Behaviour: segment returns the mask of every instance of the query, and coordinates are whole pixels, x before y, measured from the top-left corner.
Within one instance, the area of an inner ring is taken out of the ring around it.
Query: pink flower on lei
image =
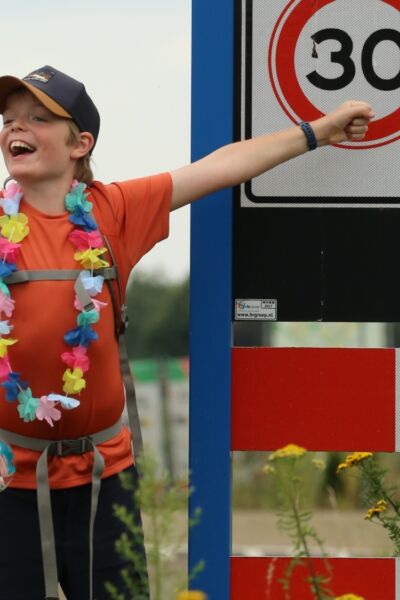
[[[87,232],[78,229],[74,229],[68,237],[71,242],[75,245],[78,250],[86,250],[92,248],[101,248],[103,245],[102,237],[98,230]]]
[[[0,292],[0,314],[4,312],[5,316],[9,319],[11,317],[14,309],[15,303],[15,301],[7,296],[1,289]]]
[[[47,396],[42,396],[39,400],[39,405],[36,410],[36,415],[37,419],[42,420],[46,420],[49,425],[53,428],[53,420],[58,421],[61,417],[61,411],[56,408],[53,401],[49,400]]]
[[[22,244],[17,244],[10,242],[7,238],[0,237],[0,257],[4,258],[6,262],[12,263],[16,261],[19,250]]]
[[[92,297],[91,300],[94,306],[94,309],[98,312],[107,305],[107,303],[97,300]],[[81,302],[77,296],[76,295],[74,303],[74,307],[79,311],[83,311],[83,306]]]
[[[12,182],[9,182],[5,189],[3,191],[3,197],[8,199],[12,198],[18,194],[22,194],[21,188],[19,184],[15,181],[10,181]]]
[[[73,347],[71,352],[64,352],[61,356],[62,361],[66,364],[72,369],[77,367],[81,368],[84,373],[89,370],[90,363],[89,359],[87,355],[87,348],[82,346]]]
[[[6,379],[11,371],[11,367],[7,355],[6,355],[2,358],[0,358],[0,381],[2,381]]]

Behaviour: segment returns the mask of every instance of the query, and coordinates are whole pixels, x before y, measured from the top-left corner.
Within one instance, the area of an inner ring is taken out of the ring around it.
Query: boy
[[[131,449],[130,432],[121,423],[125,392],[119,368],[118,333],[120,318],[114,306],[123,306],[125,289],[130,270],[149,249],[168,234],[168,215],[170,211],[223,187],[236,185],[318,146],[363,138],[373,111],[365,102],[348,102],[319,120],[266,136],[226,146],[193,164],[169,173],[104,186],[93,180],[89,159],[99,134],[100,116],[82,83],[47,65],[22,78],[0,77],[0,108],[4,124],[0,136],[0,147],[12,182],[3,193],[0,223],[0,373],[1,389],[0,436],[14,447],[16,473],[8,489],[0,495],[0,511],[3,526],[0,550],[0,590],[7,600],[37,600],[57,598],[57,578],[69,600],[107,599],[104,584],[108,580],[120,587],[120,570],[124,565],[113,548],[121,532],[117,520],[112,517],[112,504],[125,504],[141,522],[131,496],[119,488],[118,473],[127,469],[136,476]],[[95,520],[93,569],[90,548],[100,477],[102,481]],[[147,598],[147,583],[143,579],[140,599]],[[55,536],[51,527],[49,488]],[[24,578],[19,576],[19,565],[23,565]]]

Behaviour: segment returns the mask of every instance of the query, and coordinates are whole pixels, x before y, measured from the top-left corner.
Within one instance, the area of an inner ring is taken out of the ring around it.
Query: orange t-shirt
[[[62,376],[67,366],[61,361],[60,354],[70,349],[63,340],[64,333],[76,327],[77,310],[73,306],[75,297],[72,281],[42,281],[11,285],[11,294],[16,303],[11,321],[14,327],[11,336],[19,341],[9,349],[8,353],[13,371],[21,373],[21,379],[28,381],[34,397],[55,393],[63,394]],[[108,304],[101,310],[99,322],[93,326],[99,337],[89,347],[90,369],[85,373],[86,387],[79,395],[80,406],[72,410],[61,409],[62,417],[51,427],[44,421],[25,422],[18,416],[17,402],[6,402],[4,391],[0,385],[0,428],[31,437],[50,439],[67,439],[81,437],[109,427],[117,421],[124,407],[123,385],[119,364],[119,351],[115,335],[112,303],[108,287],[104,284],[102,291],[95,298]],[[159,241],[167,237],[172,184],[170,174],[164,174],[107,185],[96,182],[88,189],[88,198],[93,204],[93,213],[100,231],[108,237],[120,273],[122,289],[125,290],[130,271],[140,258]],[[80,268],[73,256],[75,249],[67,237],[74,227],[68,220],[69,213],[50,215],[40,212],[22,200],[20,210],[29,217],[30,234],[23,240],[17,263],[18,269],[75,269]],[[91,482],[92,453],[49,458],[49,479],[51,488],[66,488]],[[124,427],[118,435],[98,447],[105,460],[104,478],[120,471],[133,463],[130,431]],[[35,469],[39,453],[13,446],[16,470],[11,486],[16,488],[35,489],[36,485]]]

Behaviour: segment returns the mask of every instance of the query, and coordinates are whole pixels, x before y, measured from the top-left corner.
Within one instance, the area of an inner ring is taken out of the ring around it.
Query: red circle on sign
[[[320,118],[322,114],[310,101],[304,93],[296,76],[295,61],[295,48],[301,32],[308,20],[317,14],[309,0],[301,0],[293,9],[285,20],[288,11],[297,0],[291,0],[281,14],[273,30],[268,51],[268,69],[273,91],[280,105],[284,111],[293,122],[297,122],[285,105],[281,97],[275,81],[272,65],[273,57],[273,49],[278,29],[283,21],[279,37],[276,42],[275,59],[277,77],[281,91],[287,103],[302,120],[311,121]],[[395,134],[399,131],[400,119],[400,107],[384,117],[370,123],[367,133],[363,141],[372,143],[355,146],[340,144],[340,148],[345,148],[359,150],[378,147],[388,144],[400,139],[400,134],[387,140],[382,139]],[[382,0],[397,10],[399,10],[400,0]],[[319,0],[318,10],[319,10],[336,0]]]

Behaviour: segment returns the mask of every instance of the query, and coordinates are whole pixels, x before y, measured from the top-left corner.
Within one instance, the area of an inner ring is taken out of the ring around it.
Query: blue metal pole
[[[191,484],[194,489],[190,503],[191,513],[198,506],[202,512],[200,523],[191,529],[189,545],[189,568],[193,569],[200,560],[205,560],[205,568],[191,584],[192,589],[200,589],[207,593],[209,600],[230,600],[230,572],[229,563],[231,544],[230,390],[231,347],[232,190],[224,190],[193,205],[191,211],[191,284],[190,425],[190,458]],[[192,160],[197,160],[220,146],[233,141],[233,116],[234,0],[193,0],[192,119]]]

